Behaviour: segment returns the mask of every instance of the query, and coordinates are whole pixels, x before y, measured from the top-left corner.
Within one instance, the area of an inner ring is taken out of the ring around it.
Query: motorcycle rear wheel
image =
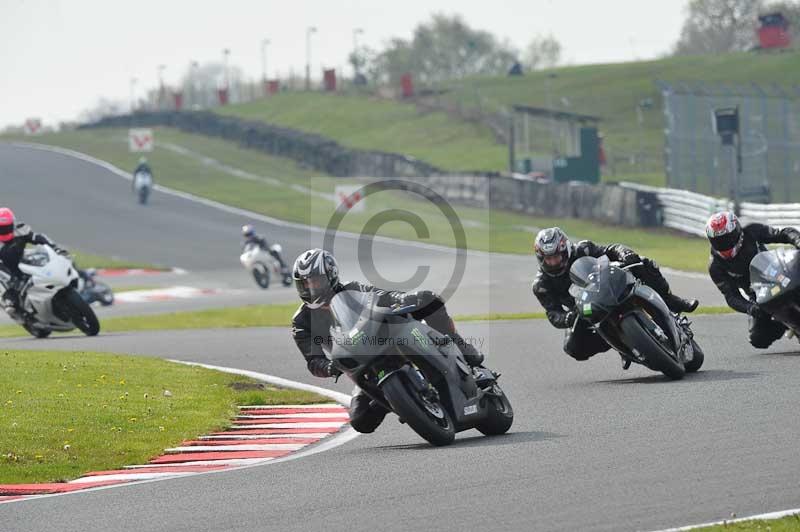
[[[256,263],[253,268],[252,273],[254,279],[259,286],[264,289],[266,289],[270,286],[271,276],[269,270],[264,264],[260,263]]]
[[[647,327],[639,322],[639,317],[635,314],[630,314],[623,319],[620,326],[632,349],[639,351],[646,359],[649,367],[655,371],[659,371],[672,380],[680,380],[685,376],[685,370],[683,364],[676,360]]]
[[[447,410],[439,403],[434,403],[421,397],[419,393],[407,382],[406,377],[402,372],[396,372],[385,379],[381,385],[382,390],[393,411],[419,435],[433,445],[438,446],[450,445],[455,439],[455,430],[453,422]],[[435,415],[432,411],[437,411]]]

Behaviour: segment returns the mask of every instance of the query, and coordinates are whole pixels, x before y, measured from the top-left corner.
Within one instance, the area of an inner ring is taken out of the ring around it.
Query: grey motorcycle
[[[453,442],[455,433],[475,428],[486,435],[498,435],[509,431],[513,421],[513,408],[497,381],[499,375],[484,367],[471,368],[451,339],[411,316],[416,307],[389,308],[377,306],[377,293],[345,291],[334,296],[330,305],[335,324],[331,328],[331,358],[334,365],[352,380],[373,400],[395,413],[418,434],[433,445],[442,446]]]

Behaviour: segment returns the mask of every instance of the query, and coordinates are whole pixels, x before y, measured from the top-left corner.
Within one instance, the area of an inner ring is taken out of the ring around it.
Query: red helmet
[[[11,209],[3,207],[4,208],[0,208],[0,242],[7,242],[13,239],[14,235],[15,217],[13,212]]]
[[[712,252],[723,259],[729,260],[734,258],[738,253],[742,246],[743,240],[743,231],[740,222],[734,213],[723,211],[715,214],[710,217],[706,225],[706,233],[710,243]]]

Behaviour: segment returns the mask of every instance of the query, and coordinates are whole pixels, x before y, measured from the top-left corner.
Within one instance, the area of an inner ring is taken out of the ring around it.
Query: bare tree
[[[547,36],[537,36],[531,41],[526,49],[524,60],[525,67],[529,70],[534,70],[551,68],[557,65],[561,58],[562,46],[552,35]]]
[[[691,0],[687,8],[687,16],[682,29],[680,38],[675,47],[676,55],[719,53],[748,50],[755,45],[755,31],[758,15],[762,7],[762,0]]]

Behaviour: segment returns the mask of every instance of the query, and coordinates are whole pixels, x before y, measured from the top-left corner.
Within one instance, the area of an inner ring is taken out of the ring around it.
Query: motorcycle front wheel
[[[56,296],[60,296],[60,304],[68,318],[79,330],[88,336],[94,336],[98,334],[100,330],[99,320],[89,304],[83,299],[77,291],[72,288],[66,288]]]
[[[623,333],[628,342],[631,349],[639,352],[647,361],[647,366],[655,371],[659,371],[669,378],[675,380],[683,379],[685,372],[684,367],[662,343],[650,329],[639,321],[650,318],[639,317],[634,313],[624,317],[620,325]]]
[[[455,439],[455,430],[453,422],[447,410],[438,402],[425,398],[408,383],[404,374],[398,371],[385,379],[381,385],[382,391],[393,411],[419,435],[433,445],[438,446],[450,445]]]

